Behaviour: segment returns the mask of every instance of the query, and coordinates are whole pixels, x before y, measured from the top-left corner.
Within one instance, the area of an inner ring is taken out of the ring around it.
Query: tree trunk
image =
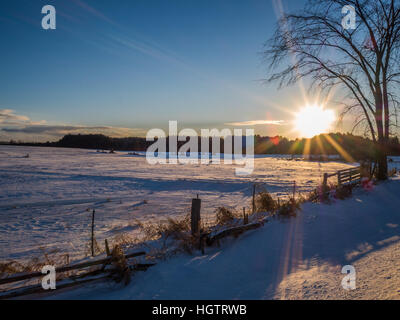
[[[388,176],[387,152],[385,140],[380,140],[377,144],[376,149],[377,172],[376,176],[378,180],[387,180]]]
[[[389,99],[388,95],[387,88],[386,71],[384,74],[383,83],[383,94],[384,114],[384,132],[385,142],[387,143],[389,142],[390,132],[390,122],[389,103]]]
[[[387,160],[387,156],[386,154],[382,154],[378,159],[378,163],[377,178],[379,180],[387,180],[388,178],[388,171]]]
[[[376,109],[375,118],[377,129],[378,136],[378,140],[376,146],[377,175],[377,180],[386,180],[388,176],[387,159],[387,151],[386,144],[387,146],[385,135],[384,125],[383,118],[383,99],[381,91],[380,84],[377,82],[376,87],[375,101]]]

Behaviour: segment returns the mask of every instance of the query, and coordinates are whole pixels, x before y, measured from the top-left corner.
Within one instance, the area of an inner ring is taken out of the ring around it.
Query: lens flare
[[[334,112],[331,110],[324,109],[322,106],[313,105],[315,106],[308,106],[299,111],[296,115],[295,120],[295,129],[302,137],[306,138],[310,138],[314,136],[319,134],[328,132],[331,128],[333,124],[336,119]]]

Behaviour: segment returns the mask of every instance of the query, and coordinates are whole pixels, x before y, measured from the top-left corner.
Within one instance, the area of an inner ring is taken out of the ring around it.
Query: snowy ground
[[[136,273],[130,284],[126,287],[112,283],[94,284],[77,289],[57,293],[49,298],[64,299],[235,299],[400,299],[400,178],[396,178],[391,181],[381,184],[371,191],[357,190],[352,198],[329,205],[306,203],[296,218],[285,221],[273,220],[260,229],[249,232],[236,239],[226,239],[219,248],[208,248],[205,255],[198,254],[194,256],[183,255],[160,263],[146,272]],[[354,265],[356,272],[356,289],[352,291],[345,291],[341,285],[344,275],[340,271],[344,265]]]
[[[99,153],[94,150],[0,146],[0,261],[11,259],[20,260],[40,256],[45,252],[51,252],[56,249],[70,254],[71,259],[81,258],[88,253],[89,234],[91,219],[91,209],[96,209],[96,239],[102,244],[104,238],[112,239],[115,235],[125,232],[136,232],[135,219],[154,222],[169,216],[183,215],[189,211],[190,199],[198,194],[202,200],[202,213],[204,220],[212,216],[217,206],[238,207],[248,206],[253,182],[260,182],[270,191],[281,198],[291,191],[295,180],[298,192],[306,192],[312,189],[319,183],[324,172],[333,172],[350,165],[338,162],[323,163],[302,161],[287,161],[285,156],[265,156],[255,159],[255,169],[253,175],[246,177],[235,176],[235,165],[174,165],[150,166],[144,157],[131,155],[121,152],[114,154]]]

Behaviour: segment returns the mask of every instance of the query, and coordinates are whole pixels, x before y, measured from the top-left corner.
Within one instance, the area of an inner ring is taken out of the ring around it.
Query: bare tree
[[[278,81],[281,86],[293,84],[302,78],[309,79],[311,89],[317,87],[322,93],[327,94],[334,88],[339,87],[347,94],[347,99],[343,99],[344,112],[356,109],[363,116],[357,120],[357,126],[364,123],[368,129],[369,135],[376,144],[376,160],[378,164],[378,179],[387,179],[387,146],[396,115],[398,104],[396,93],[400,79],[400,0],[309,0],[300,14],[282,14],[276,32],[270,41],[266,44],[265,57],[270,63],[271,75],[267,80],[273,82]],[[342,25],[343,16],[342,8],[350,5],[354,10],[356,21],[352,29]]]

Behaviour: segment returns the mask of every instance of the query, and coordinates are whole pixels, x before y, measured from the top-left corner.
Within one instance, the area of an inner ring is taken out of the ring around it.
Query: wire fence
[[[110,245],[124,237],[140,237],[140,224],[157,224],[166,222],[169,218],[180,219],[190,214],[192,198],[198,197],[202,200],[201,207],[201,224],[204,229],[216,225],[216,216],[218,208],[223,207],[234,212],[237,216],[241,216],[244,207],[247,214],[253,210],[252,197],[262,191],[268,191],[268,183],[256,181],[248,182],[241,188],[237,188],[232,192],[206,192],[199,190],[189,190],[185,193],[163,192],[131,197],[127,195],[119,197],[89,199],[84,199],[66,202],[58,201],[5,208],[8,219],[7,223],[0,223],[3,232],[0,238],[1,249],[0,254],[0,261],[15,260],[24,260],[40,256],[58,253],[68,253],[70,259],[78,259],[85,256],[91,255],[92,221],[96,248],[95,252],[104,251],[104,239],[109,239]],[[291,186],[279,193],[280,197],[289,196],[293,191]]]
[[[82,196],[82,200],[60,201],[50,201],[37,204],[21,206],[11,206],[1,208],[0,221],[0,262],[11,260],[24,260],[43,255],[44,252],[50,254],[54,252],[68,253],[71,259],[77,259],[91,254],[92,213],[95,209],[94,222],[94,235],[99,251],[104,250],[104,240],[109,239],[110,245],[119,238],[128,235],[136,238],[141,232],[140,223],[153,224],[163,223],[169,218],[180,219],[190,214],[191,200],[198,195],[201,200],[201,223],[203,228],[208,228],[216,224],[216,216],[218,208],[223,207],[233,211],[237,216],[241,216],[245,207],[245,213],[251,213],[253,209],[253,194],[266,191],[271,193],[275,200],[284,200],[293,196],[305,195],[322,183],[324,172],[320,172],[320,177],[307,184],[303,181],[286,180],[277,187],[268,182],[264,182],[262,177],[254,180],[241,183],[244,187],[227,188],[221,191],[199,189],[181,190],[165,190],[143,193],[137,189],[128,194],[110,197],[100,195],[93,198]],[[390,162],[390,167],[398,169],[400,165],[398,161]]]

